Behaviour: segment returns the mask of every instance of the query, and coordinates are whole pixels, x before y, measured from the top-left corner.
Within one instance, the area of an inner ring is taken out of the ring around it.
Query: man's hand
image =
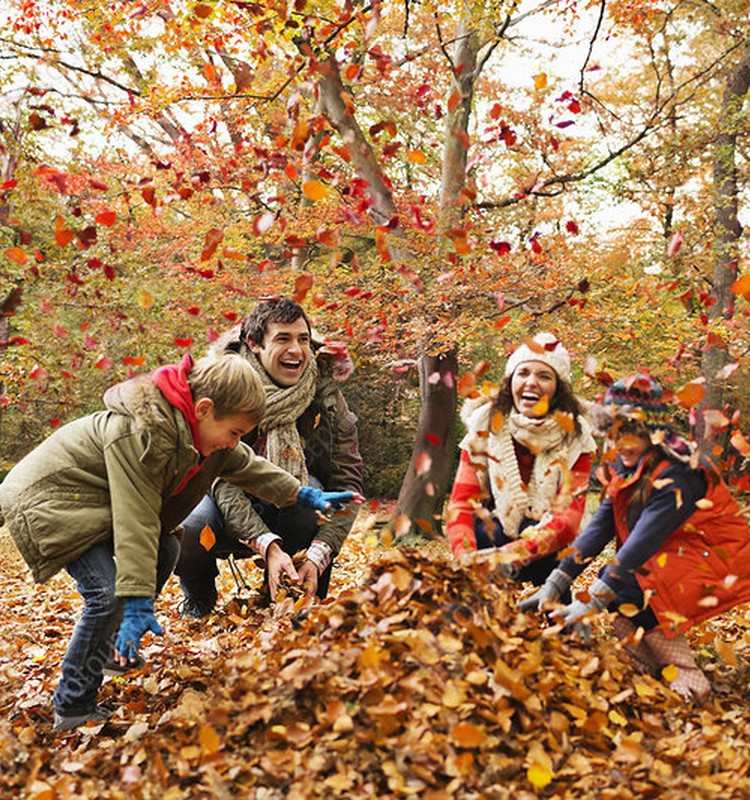
[[[268,547],[266,554],[266,559],[268,571],[269,594],[272,602],[274,602],[281,586],[282,576],[286,575],[289,581],[298,585],[301,583],[301,569],[299,575],[295,568],[291,557],[283,551],[278,542],[274,541]]]
[[[302,587],[306,595],[311,597],[314,596],[317,590],[319,576],[317,567],[311,560],[306,559],[300,567],[298,572]]]
[[[324,513],[332,510],[339,510],[345,507],[346,504],[351,502],[359,504],[365,499],[358,493],[352,491],[328,492],[309,486],[301,486],[295,498],[297,503],[303,506],[311,508]]]

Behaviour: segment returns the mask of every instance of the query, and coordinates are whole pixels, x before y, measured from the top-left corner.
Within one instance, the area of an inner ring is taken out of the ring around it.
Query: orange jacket
[[[688,520],[668,536],[657,553],[646,561],[636,578],[667,636],[675,636],[701,621],[716,615],[736,605],[750,601],[750,531],[747,521],[723,480],[712,486],[710,479],[706,499]],[[607,485],[607,494],[612,500],[617,536],[621,545],[630,534],[627,521],[633,486],[639,480],[645,460],[633,474],[626,477],[615,476]],[[656,466],[651,479],[654,483],[671,462],[665,459]]]

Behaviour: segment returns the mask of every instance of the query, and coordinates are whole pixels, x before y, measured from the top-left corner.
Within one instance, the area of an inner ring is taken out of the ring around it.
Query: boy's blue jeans
[[[62,716],[75,716],[90,713],[95,708],[97,694],[103,679],[103,666],[112,656],[113,639],[122,618],[123,601],[115,596],[116,568],[114,558],[114,541],[110,538],[96,544],[65,568],[75,581],[84,603],[82,614],[76,624],[62,664],[62,676],[53,697],[55,711]],[[175,535],[165,534],[160,537],[157,568],[157,597],[170,575],[179,556],[179,543]]]

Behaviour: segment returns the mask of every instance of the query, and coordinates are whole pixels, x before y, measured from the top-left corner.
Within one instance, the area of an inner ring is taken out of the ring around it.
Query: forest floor
[[[383,547],[375,531],[376,516],[363,510],[336,564],[329,599],[310,608],[290,596],[268,609],[256,602],[262,571],[247,561],[239,565],[249,587],[239,591],[227,564],[222,565],[219,609],[202,623],[179,618],[179,585],[172,577],[157,605],[157,616],[166,626],[165,636],[144,639],[145,668],[129,677],[105,679],[100,701],[116,711],[110,721],[56,736],[51,729],[51,697],[80,602],[71,580],[62,573],[43,586],[34,586],[7,532],[0,530],[0,797],[45,800],[88,798],[307,800],[311,798],[418,798],[422,800],[526,798],[750,798],[750,617],[746,606],[700,626],[689,637],[712,683],[713,697],[699,706],[683,702],[661,680],[633,671],[605,624],[597,624],[590,644],[562,635],[534,615],[519,614],[515,601],[526,589],[489,576],[489,567],[456,565],[441,541],[410,548]]]

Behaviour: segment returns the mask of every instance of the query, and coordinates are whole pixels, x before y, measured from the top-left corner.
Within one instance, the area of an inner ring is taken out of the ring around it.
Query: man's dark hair
[[[261,300],[255,308],[244,319],[241,326],[241,338],[249,344],[253,343],[259,346],[263,346],[269,323],[275,323],[290,324],[303,317],[310,333],[311,331],[310,322],[302,307],[294,301],[286,297],[269,299]]]

